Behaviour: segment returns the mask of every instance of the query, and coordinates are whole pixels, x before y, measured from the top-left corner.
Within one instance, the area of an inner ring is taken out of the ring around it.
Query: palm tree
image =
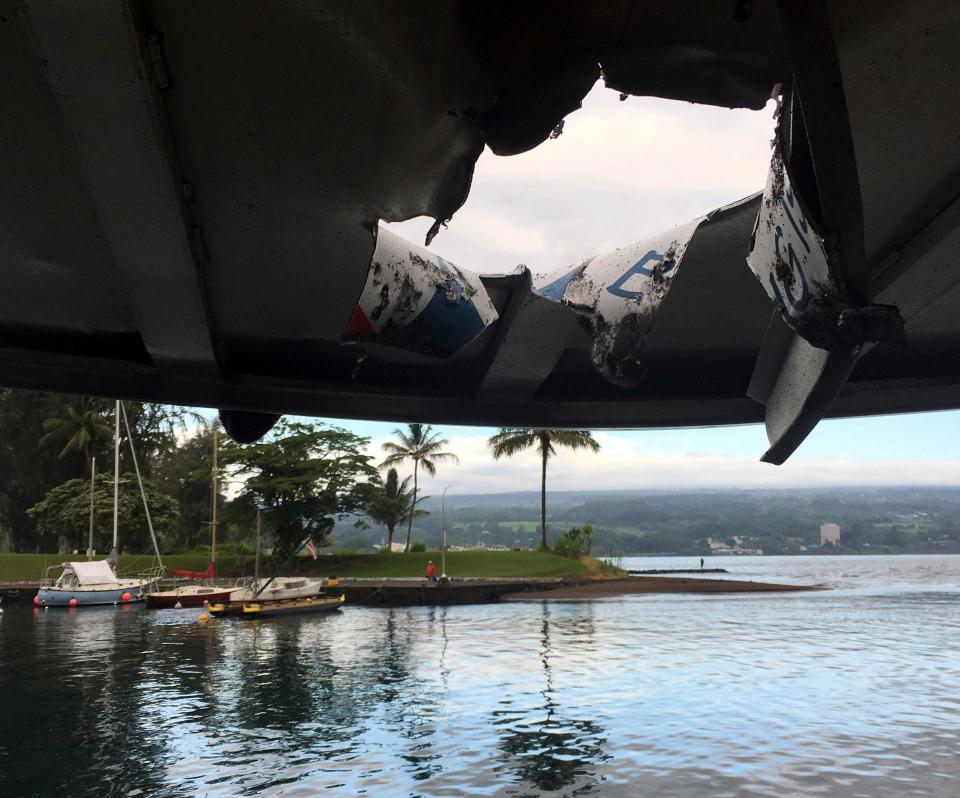
[[[398,428],[393,431],[399,442],[389,441],[383,444],[383,449],[389,454],[379,467],[383,468],[397,465],[409,460],[414,463],[413,486],[411,509],[416,506],[418,487],[418,469],[421,464],[430,476],[435,476],[437,463],[450,462],[459,463],[458,457],[453,453],[441,451],[442,447],[449,444],[448,440],[439,438],[439,433],[434,433],[432,426],[410,423],[405,430]],[[409,551],[413,520],[415,513],[411,512],[407,518],[408,526],[405,551]]]
[[[386,482],[368,504],[365,512],[377,525],[386,526],[388,530],[388,538],[387,551],[391,552],[395,528],[408,520],[412,503],[411,498],[412,492],[408,488],[410,477],[404,478],[402,482],[399,481],[396,469],[390,468],[388,472]],[[416,509],[413,513],[414,518],[429,515],[427,511]],[[418,503],[428,497],[420,497]]]
[[[45,433],[40,439],[40,445],[44,446],[63,443],[63,447],[58,456],[61,460],[72,452],[82,453],[88,466],[91,459],[93,446],[100,441],[110,441],[114,435],[110,424],[102,414],[102,403],[94,399],[82,398],[73,403],[69,403],[64,406],[62,415],[45,419],[42,424]]]
[[[540,453],[542,465],[541,492],[541,549],[547,549],[546,524],[546,472],[548,459],[556,453],[555,446],[564,447],[574,450],[587,449],[597,453],[601,447],[589,431],[540,428],[503,428],[500,432],[490,437],[488,443],[494,458],[509,457],[523,450],[533,447]]]

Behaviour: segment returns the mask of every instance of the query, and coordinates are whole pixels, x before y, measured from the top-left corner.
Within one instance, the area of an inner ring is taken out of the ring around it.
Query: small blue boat
[[[71,562],[63,563],[63,572],[54,585],[41,587],[34,600],[35,606],[52,607],[73,607],[99,605],[114,605],[143,601],[152,583],[141,579],[118,579],[107,560],[87,562]]]
[[[50,568],[62,567],[62,574],[54,584],[42,586],[33,600],[37,607],[73,607],[103,605],[114,605],[145,601],[147,592],[156,587],[157,577],[119,579],[108,560],[68,562]],[[137,476],[151,538],[159,561],[160,555],[151,521],[130,432],[125,413],[118,399],[115,410],[114,455],[113,550],[110,558],[115,564],[118,542],[120,421],[122,416],[127,427],[131,456]],[[93,549],[93,515],[94,469],[92,465],[91,470],[90,513],[90,548]]]

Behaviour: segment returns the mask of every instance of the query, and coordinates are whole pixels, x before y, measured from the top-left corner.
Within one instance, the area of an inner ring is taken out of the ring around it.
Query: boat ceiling
[[[781,463],[821,418],[960,407],[960,48],[960,4],[947,0],[876,4],[866,0],[566,3],[453,1],[431,5],[366,1],[188,3],[136,0],[82,4],[0,0],[0,176],[0,384],[219,408],[237,438],[255,438],[280,413],[471,424],[633,428],[766,422],[771,447],[764,458]],[[467,201],[474,165],[485,146],[505,157],[537,147],[600,79],[617,92],[728,107],[761,109],[772,95],[782,98],[781,139],[787,180],[823,248],[831,288],[810,287],[825,313],[797,312],[772,296],[764,267],[748,265],[771,194],[739,200],[697,221],[689,238],[650,242],[653,261],[624,264],[640,283],[616,282],[597,264],[552,288],[524,271],[493,277],[470,274],[471,263],[445,264],[420,243],[378,239],[378,224],[425,215],[444,223]],[[378,265],[410,292],[381,301]]]

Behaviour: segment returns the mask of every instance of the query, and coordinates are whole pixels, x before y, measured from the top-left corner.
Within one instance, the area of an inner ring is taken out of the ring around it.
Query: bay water
[[[350,607],[326,616],[198,622],[198,610],[148,610],[139,606],[40,611],[25,603],[5,605],[0,621],[0,796],[585,796],[960,796],[960,556],[806,557],[712,557],[706,567],[728,567],[730,578],[826,585],[821,592],[729,595],[647,595],[586,601],[500,603],[480,606],[390,609]],[[630,558],[621,566],[642,569],[700,565],[679,558]]]

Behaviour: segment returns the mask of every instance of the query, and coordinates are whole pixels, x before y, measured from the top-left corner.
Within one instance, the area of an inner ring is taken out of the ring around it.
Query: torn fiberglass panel
[[[344,336],[348,340],[359,340],[406,349],[437,357],[447,357],[466,346],[497,318],[497,313],[478,275],[458,268],[448,261],[381,228],[367,280]]]
[[[838,332],[839,315],[847,306],[839,285],[832,277],[824,240],[812,226],[794,187],[777,143],[775,148],[747,260],[749,266],[790,327],[813,345],[825,349],[831,349],[843,343]]]
[[[636,387],[645,372],[640,358],[645,338],[652,325],[657,310],[669,290],[692,236],[703,219],[699,219],[664,233],[592,258],[575,268],[566,267],[556,272],[534,276],[533,288],[540,295],[569,307],[588,330],[593,340],[591,356],[594,365],[608,381],[626,388]]]

